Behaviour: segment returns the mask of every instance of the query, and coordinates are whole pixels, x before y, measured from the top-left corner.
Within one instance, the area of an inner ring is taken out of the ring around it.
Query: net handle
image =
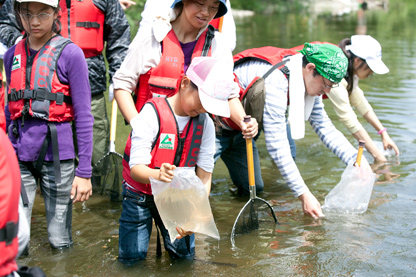
[[[247,162],[248,166],[249,188],[250,192],[250,198],[253,199],[256,197],[255,186],[254,164],[253,159],[253,154],[252,139],[250,138],[251,139],[246,139]],[[244,117],[244,123],[248,124],[251,119],[251,117],[252,116],[248,115]]]
[[[356,163],[358,166],[359,168],[361,165],[361,161],[364,148],[365,144],[365,141],[361,140],[359,142],[358,154],[357,155]]]
[[[111,120],[110,131],[110,152],[115,152],[115,138],[116,134],[117,116],[117,110],[118,108],[116,100],[113,97],[112,104]]]

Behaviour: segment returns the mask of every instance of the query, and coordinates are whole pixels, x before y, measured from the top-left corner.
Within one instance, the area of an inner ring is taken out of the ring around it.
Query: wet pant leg
[[[248,170],[247,159],[246,142],[241,133],[237,131],[231,131],[230,133],[226,132],[221,135],[216,137],[216,152],[214,156],[215,161],[221,156],[229,171],[232,182],[238,187],[240,195],[249,195],[249,189]],[[253,140],[253,153],[254,167],[256,191],[259,193],[263,192],[264,186],[261,174],[260,160],[255,140]]]
[[[56,184],[55,179],[53,162],[45,161],[41,169],[40,176],[40,184],[45,204],[49,242],[53,248],[58,248],[69,247],[72,243],[72,201],[70,197],[75,171],[75,166],[73,160],[60,161],[61,169],[61,183]],[[22,201],[19,202],[29,223],[31,221],[31,217],[37,186],[37,181],[28,168],[26,163],[19,161],[22,179],[24,185],[28,196],[29,202],[28,207],[24,207]],[[30,223],[29,230],[30,232]]]
[[[145,195],[133,192],[123,187],[123,199],[121,216],[119,220],[119,261],[127,265],[130,265],[146,258],[147,254],[150,237],[152,229],[152,217],[150,211],[146,206],[145,200]]]
[[[32,222],[31,221],[31,216],[36,194],[37,185],[37,181],[36,179],[28,168],[26,163],[19,161],[18,160],[21,174],[21,180],[23,185],[24,185],[28,198],[29,203],[27,207],[23,206],[22,198],[20,197],[19,205],[24,213],[24,217],[25,216],[28,223]],[[28,230],[30,235],[30,229],[31,225],[29,223],[29,228]]]
[[[146,258],[152,227],[153,218],[159,229],[163,239],[165,248],[168,252],[171,258],[184,258],[193,257],[195,253],[195,246],[194,235],[175,241],[171,244],[167,229],[164,227],[159,215],[152,196],[143,194],[129,190],[123,187],[123,196],[122,213],[119,221],[120,225],[119,230],[119,261],[127,265],[131,265]]]
[[[42,176],[41,181],[41,187],[45,205],[48,230],[48,238],[50,243],[53,248],[65,248],[72,245],[72,201],[70,197],[75,174],[75,166],[73,160],[60,161],[61,167],[61,183],[56,183],[53,168],[53,162],[44,162],[41,172]]]

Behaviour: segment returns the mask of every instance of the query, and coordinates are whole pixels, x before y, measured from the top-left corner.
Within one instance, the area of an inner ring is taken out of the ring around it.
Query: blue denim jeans
[[[248,167],[247,162],[246,142],[240,131],[230,131],[222,130],[221,134],[217,133],[216,140],[216,152],[214,156],[214,161],[216,162],[220,156],[227,167],[233,182],[237,187],[240,195],[249,195]],[[252,141],[253,149],[253,154],[255,177],[256,192],[260,193],[263,192],[264,186],[262,178],[258,151],[255,142],[258,136]]]
[[[127,265],[131,265],[146,258],[147,254],[150,237],[152,229],[152,219],[154,219],[155,223],[161,234],[164,242],[164,246],[171,258],[192,258],[195,254],[195,238],[194,234],[178,240],[176,239],[172,245],[167,229],[163,225],[152,196],[132,191],[126,188],[126,185],[123,185],[123,196],[122,211],[119,223],[119,261]]]
[[[40,187],[45,205],[47,224],[49,242],[53,248],[64,248],[69,247],[72,243],[72,201],[70,198],[73,180],[75,175],[75,169],[74,160],[66,160],[60,161],[61,173],[61,183],[55,183],[54,167],[53,162],[44,161],[40,173]],[[30,221],[37,188],[37,181],[28,167],[28,162],[19,162],[22,183],[23,183],[28,197],[29,203],[28,207],[24,207],[22,201],[19,202],[29,223]]]

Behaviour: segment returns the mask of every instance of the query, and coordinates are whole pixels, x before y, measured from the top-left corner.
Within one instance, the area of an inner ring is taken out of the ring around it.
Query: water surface
[[[127,269],[117,261],[118,249],[118,221],[121,211],[121,203],[111,203],[107,198],[94,195],[88,202],[75,204],[73,218],[73,231],[74,247],[67,251],[57,252],[51,250],[47,240],[43,201],[39,196],[33,212],[30,256],[20,259],[19,263],[42,267],[49,276],[159,276],[164,275],[187,276],[264,276],[281,275],[322,276],[335,275],[376,276],[385,275],[408,276],[416,274],[416,261],[415,246],[416,224],[414,219],[416,215],[416,164],[416,111],[415,81],[416,71],[416,32],[414,26],[416,14],[416,4],[411,1],[391,0],[389,10],[370,10],[365,13],[367,33],[378,39],[383,47],[383,60],[390,69],[390,73],[382,76],[374,76],[359,83],[376,113],[401,151],[401,158],[391,158],[388,164],[376,169],[377,179],[367,213],[362,215],[332,216],[317,221],[303,215],[300,203],[286,187],[277,168],[268,155],[262,134],[258,142],[265,185],[265,192],[259,196],[271,202],[281,224],[275,230],[267,229],[237,238],[235,248],[231,248],[230,237],[232,225],[238,213],[249,198],[234,196],[228,189],[233,186],[224,165],[221,161],[217,163],[213,178],[213,186],[210,202],[220,235],[220,241],[197,235],[196,261],[172,262],[166,253],[160,258],[156,258],[156,233],[152,233],[147,260]],[[236,19],[238,38],[236,53],[244,49],[269,45],[286,48],[317,40],[337,43],[343,38],[355,34],[358,23],[356,11],[342,16],[288,13],[283,14],[259,15],[250,18]],[[322,204],[326,195],[338,182],[345,166],[335,155],[324,147],[308,125],[306,138],[297,142],[298,154],[297,163],[302,175],[310,189]],[[129,131],[119,115],[116,150],[122,154],[125,140]],[[337,120],[329,103],[326,108],[334,123],[356,147],[358,143]],[[375,130],[360,117],[362,123],[374,139],[380,140]],[[373,159],[365,152],[371,164]]]

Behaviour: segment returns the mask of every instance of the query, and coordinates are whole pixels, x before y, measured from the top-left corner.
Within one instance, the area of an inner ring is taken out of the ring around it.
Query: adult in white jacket
[[[130,94],[144,82],[139,83],[140,77],[155,69],[162,62],[166,62],[167,56],[161,61],[164,51],[169,47],[163,47],[163,42],[172,32],[177,41],[177,45],[183,50],[174,55],[172,67],[177,66],[183,70],[182,74],[186,71],[197,48],[197,42],[207,29],[212,19],[225,15],[227,11],[225,0],[216,1],[212,0],[197,1],[193,0],[175,0],[169,10],[155,18],[150,28],[142,28],[138,33],[129,47],[127,55],[120,68],[113,77],[115,96],[121,112],[133,129],[138,126],[137,122],[139,109]],[[255,137],[259,128],[257,122],[253,118],[247,126],[243,121],[245,114],[244,110],[239,99],[239,87],[235,82],[230,95],[229,103],[231,113],[230,117],[243,131],[243,135],[247,138]],[[215,31],[208,51],[211,56],[226,62],[233,63],[232,55],[229,44],[225,41],[222,34]],[[154,96],[163,96],[162,93],[149,93]]]

